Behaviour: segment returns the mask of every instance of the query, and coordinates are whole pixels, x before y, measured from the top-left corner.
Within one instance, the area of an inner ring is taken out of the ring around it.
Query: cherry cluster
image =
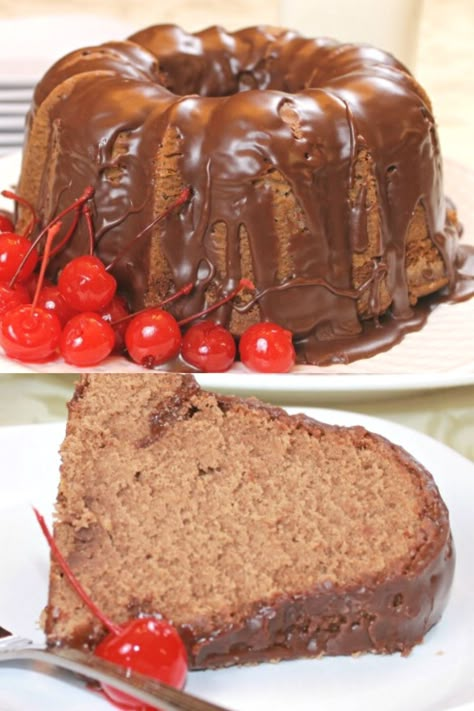
[[[147,368],[154,368],[180,356],[189,364],[202,372],[223,372],[228,370],[236,360],[237,350],[235,339],[227,329],[207,317],[212,312],[233,299],[244,289],[255,290],[250,280],[242,279],[234,290],[205,310],[178,322],[163,306],[192,292],[193,284],[187,284],[157,307],[147,308],[137,313],[130,313],[125,301],[117,292],[117,283],[110,271],[131,245],[160,220],[190,199],[190,189],[186,188],[169,208],[157,218],[141,233],[107,267],[95,254],[95,239],[89,202],[95,192],[89,186],[79,198],[50,222],[32,242],[31,234],[38,221],[32,205],[13,193],[4,190],[3,195],[15,200],[31,211],[31,219],[23,235],[15,233],[13,224],[7,216],[0,214],[0,344],[8,357],[25,362],[45,362],[60,354],[68,364],[84,368],[97,366],[112,353],[127,353],[133,361]],[[262,322],[249,327],[239,339],[239,358],[249,369],[261,372],[288,372],[295,364],[295,353],[290,332],[274,323]],[[56,285],[44,278],[49,260],[66,246],[82,216],[86,220],[89,236],[89,254],[73,258],[61,271]],[[74,218],[66,234],[60,237],[63,218],[73,212]],[[42,253],[38,248],[42,241]],[[191,321],[198,322],[188,327]]]

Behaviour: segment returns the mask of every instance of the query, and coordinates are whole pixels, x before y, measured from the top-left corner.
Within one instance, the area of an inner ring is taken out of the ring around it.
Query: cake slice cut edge
[[[168,374],[83,375],[70,405],[66,437],[61,449],[62,461],[54,535],[71,568],[96,604],[117,623],[142,615],[164,616],[176,626],[186,645],[190,668],[207,668],[300,657],[348,654],[408,652],[442,616],[453,577],[454,555],[448,513],[430,474],[401,448],[361,427],[346,428],[328,425],[254,401],[202,391],[192,376]],[[52,560],[45,630],[49,644],[93,648],[107,633],[80,601]]]

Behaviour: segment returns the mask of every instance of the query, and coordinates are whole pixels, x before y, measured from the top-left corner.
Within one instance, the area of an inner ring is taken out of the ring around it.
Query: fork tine
[[[78,650],[63,649],[49,650],[43,647],[37,647],[29,640],[24,640],[17,636],[11,635],[0,640],[0,661],[11,662],[28,661],[44,662],[96,681],[101,683],[105,683],[133,696],[155,708],[159,708],[165,711],[229,711],[224,708],[213,703],[205,701],[178,689],[166,685],[156,680],[145,677],[140,674],[116,665],[101,658]]]
[[[0,639],[0,652],[8,650],[13,650],[21,648],[27,647],[32,644],[31,640],[22,637],[18,635],[13,635],[9,633],[7,635],[3,635]]]

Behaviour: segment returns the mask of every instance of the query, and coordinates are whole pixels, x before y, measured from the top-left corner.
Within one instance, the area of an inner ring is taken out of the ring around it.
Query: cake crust
[[[454,553],[447,511],[430,475],[402,449],[360,427],[342,428],[316,422],[252,400],[218,396],[201,391],[192,377],[174,375],[146,376],[84,376],[72,401],[66,439],[62,449],[63,463],[55,535],[72,568],[98,605],[117,622],[144,614],[163,615],[175,624],[186,645],[191,668],[207,668],[263,661],[338,654],[408,652],[439,619],[447,601],[454,568]],[[104,630],[77,599],[53,562],[45,627],[49,644],[92,647],[102,639]],[[140,501],[139,525],[126,512]],[[110,402],[119,383],[125,403]],[[373,512],[364,502],[373,500],[381,510]],[[146,523],[155,508],[159,511],[151,526]],[[384,520],[393,533],[385,537],[382,529]],[[356,495],[353,467],[361,481]],[[185,453],[176,456],[178,441]],[[151,510],[142,497],[149,494]]]

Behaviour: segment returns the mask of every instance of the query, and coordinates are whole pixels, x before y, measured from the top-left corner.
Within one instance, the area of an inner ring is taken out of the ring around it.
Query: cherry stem
[[[73,573],[69,565],[60,551],[46,523],[44,518],[34,506],[33,508],[34,514],[47,541],[53,556],[71,585],[75,591],[90,610],[112,634],[118,635],[122,632],[121,628],[108,618],[93,602]]]
[[[49,228],[44,250],[43,257],[34,295],[32,306],[32,312],[36,307],[37,303],[44,280],[45,272],[49,261],[52,243],[59,231],[61,227],[62,222],[58,222]]]
[[[72,223],[68,231],[64,237],[51,251],[50,255],[50,259],[58,253],[65,247],[75,230],[77,226],[81,212],[79,208],[76,208],[74,218]],[[40,256],[40,260],[44,257]]]
[[[160,308],[172,302],[182,296],[190,293],[194,286],[194,283],[188,283],[172,295],[163,300],[158,306],[148,307],[137,312],[129,314],[109,324],[113,327],[126,321],[144,312],[152,310],[156,308]]]
[[[190,322],[207,315],[211,312],[219,308],[229,302],[245,288],[251,290],[255,290],[254,284],[249,280],[244,278],[240,280],[238,286],[224,298],[203,310],[177,322],[180,327]]]
[[[86,204],[84,204],[81,211],[84,216],[86,220],[89,238],[89,255],[93,257],[95,246],[95,239],[91,213],[90,207]]]
[[[24,235],[28,239],[34,227],[37,223],[38,219],[34,208],[30,202],[11,191],[7,190],[3,190],[1,194],[5,197],[13,200],[29,210],[31,212],[32,218],[26,228]]]
[[[35,248],[43,237],[51,227],[61,220],[66,215],[72,211],[82,207],[83,204],[93,196],[95,191],[93,187],[87,186],[82,195],[69,206],[62,211],[47,224],[31,244],[30,248],[23,258],[9,284],[12,289],[22,269],[34,248]],[[72,232],[68,235],[71,236]]]
[[[25,230],[24,237],[29,238],[37,222],[37,218],[33,217],[32,217]]]
[[[191,187],[186,187],[181,192],[177,199],[172,203],[158,216],[147,226],[127,244],[124,250],[118,254],[106,268],[106,271],[112,270],[116,264],[131,248],[137,241],[143,237],[146,233],[178,207],[189,200],[191,193]]]

